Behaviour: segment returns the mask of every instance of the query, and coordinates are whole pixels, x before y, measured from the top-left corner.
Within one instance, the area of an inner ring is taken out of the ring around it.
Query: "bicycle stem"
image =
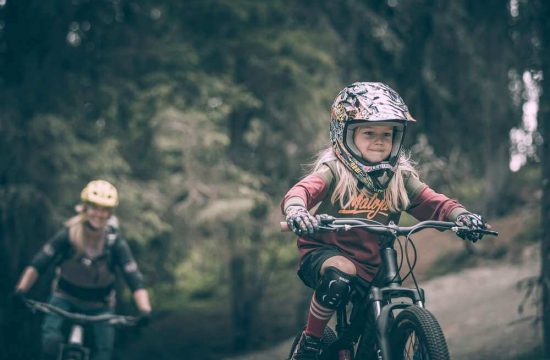
[[[398,270],[397,260],[397,253],[395,249],[391,248],[383,248],[380,253],[382,265],[381,266],[386,270],[383,277],[382,281],[390,287],[395,286],[401,286],[402,282],[401,277]]]

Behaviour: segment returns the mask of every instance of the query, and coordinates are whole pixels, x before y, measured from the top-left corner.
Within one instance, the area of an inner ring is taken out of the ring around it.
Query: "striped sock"
[[[324,307],[317,302],[314,293],[311,302],[308,316],[307,325],[305,331],[306,335],[314,336],[320,338],[322,337],[325,328],[330,319],[334,313],[336,309],[331,309]]]

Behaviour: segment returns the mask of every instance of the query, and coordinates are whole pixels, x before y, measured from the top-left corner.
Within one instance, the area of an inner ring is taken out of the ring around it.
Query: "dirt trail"
[[[539,273],[539,255],[533,248],[529,248],[525,252],[521,263],[479,267],[435,279],[426,283],[424,287],[429,296],[427,306],[436,316],[440,322],[447,339],[452,358],[457,360],[462,359],[514,359],[541,344],[541,331],[532,325],[536,312],[531,298],[526,302],[523,314],[518,315],[518,306],[522,301],[524,293],[517,290],[516,282]]]
[[[421,283],[427,294],[427,308],[435,314],[442,327],[447,339],[452,359],[457,360],[467,359],[471,360],[492,359],[509,360],[516,359],[519,354],[525,353],[541,344],[541,332],[531,324],[536,313],[532,301],[528,301],[523,314],[519,315],[517,309],[522,300],[524,293],[517,290],[516,285],[518,281],[539,273],[539,255],[534,246],[524,250],[519,263],[491,264],[454,273]],[[290,346],[290,339],[268,350],[234,358],[230,360],[285,360]]]

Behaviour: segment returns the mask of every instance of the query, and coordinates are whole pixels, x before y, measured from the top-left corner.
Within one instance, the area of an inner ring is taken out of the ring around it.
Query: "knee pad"
[[[350,295],[355,277],[356,276],[341,271],[334,267],[327,267],[324,273],[315,292],[315,298],[319,304],[329,309],[336,309],[340,306],[346,304]]]

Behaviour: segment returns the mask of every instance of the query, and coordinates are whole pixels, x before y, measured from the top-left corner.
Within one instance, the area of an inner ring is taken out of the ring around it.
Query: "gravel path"
[[[516,359],[520,354],[525,353],[541,344],[541,331],[532,325],[536,312],[531,298],[526,302],[523,314],[518,314],[518,306],[522,301],[525,291],[517,291],[517,281],[539,274],[539,254],[531,248],[524,255],[522,264],[511,264],[476,268],[445,276],[426,283],[425,288],[429,298],[427,306],[436,316],[440,322],[447,339],[452,358],[456,360],[465,359],[473,360],[482,359]]]
[[[518,307],[525,293],[517,290],[517,282],[528,277],[537,275],[540,270],[538,251],[533,247],[525,250],[520,264],[497,264],[474,268],[447,275],[422,283],[427,295],[427,308],[436,315],[445,333],[451,354],[453,360],[490,360],[494,359],[505,360],[517,359],[519,354],[525,353],[541,344],[541,331],[532,325],[536,310],[531,300],[527,301],[522,315],[518,315]],[[291,344],[290,339],[268,350],[226,360],[285,360]]]

